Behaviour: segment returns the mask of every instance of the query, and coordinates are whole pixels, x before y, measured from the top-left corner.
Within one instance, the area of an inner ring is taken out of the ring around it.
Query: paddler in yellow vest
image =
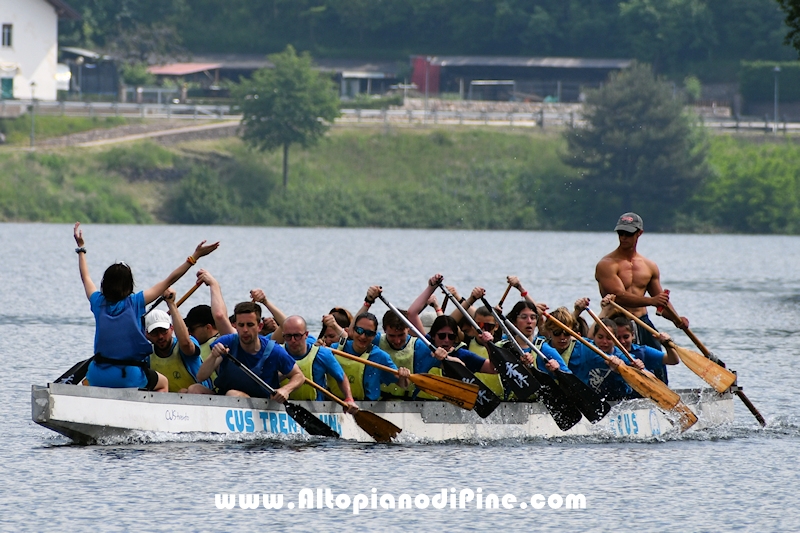
[[[293,358],[305,377],[324,387],[326,386],[326,376],[337,383],[338,387],[343,393],[343,398],[350,406],[349,412],[355,413],[358,409],[354,401],[349,382],[346,378],[341,365],[327,347],[316,345],[313,338],[309,338],[306,321],[302,316],[294,315],[286,318],[280,327],[285,349]],[[326,399],[322,394],[308,384],[304,384],[290,394],[289,399],[294,400],[322,400]]]
[[[393,374],[351,360],[336,356],[349,380],[353,397],[357,400],[375,401],[381,399],[381,385],[396,384],[402,389],[406,389],[409,385],[408,377],[410,373],[409,369],[405,367],[398,368],[387,353],[371,343],[377,334],[378,320],[372,313],[362,313],[356,317],[350,336],[351,340],[347,340],[341,348],[338,343],[332,347],[394,369],[398,370],[399,378]],[[330,390],[336,394],[341,396],[341,391],[336,383],[329,379],[328,383]]]
[[[393,311],[389,310],[382,317],[383,334],[377,334],[373,343],[388,354],[392,359],[397,367],[403,367],[413,369],[414,373],[421,373],[428,370],[421,370],[430,358],[431,352],[423,341],[411,335],[409,329],[405,324]],[[401,388],[396,384],[381,385],[382,395],[384,399],[410,398],[416,387],[412,384],[405,388]],[[408,312],[400,310],[406,317]]]
[[[169,392],[186,392],[189,386],[197,383],[196,376],[202,362],[200,355],[200,347],[196,340],[191,336],[175,304],[175,291],[170,287],[164,293],[164,299],[172,316],[176,318],[173,325],[170,315],[161,310],[157,309],[148,314],[145,321],[145,335],[153,346],[153,352],[149,358],[150,368],[166,376],[169,382]]]

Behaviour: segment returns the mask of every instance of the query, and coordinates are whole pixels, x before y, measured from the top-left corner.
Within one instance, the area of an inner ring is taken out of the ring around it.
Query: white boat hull
[[[82,443],[101,442],[150,434],[167,435],[218,435],[234,437],[294,435],[302,438],[308,435],[285,411],[280,404],[262,399],[151,392],[128,389],[115,389],[58,384],[32,387],[32,418],[34,422]],[[500,440],[510,438],[540,438],[593,436],[639,440],[652,438],[678,431],[670,416],[648,400],[633,400],[618,403],[602,421],[592,424],[585,419],[566,432],[560,430],[541,403],[503,403],[486,420],[447,403],[431,401],[359,402],[360,408],[372,411],[403,429],[398,441]],[[729,393],[718,394],[711,389],[678,390],[684,402],[698,415],[699,422],[689,430],[695,431],[732,422],[734,417],[733,396]],[[363,442],[374,442],[360,427],[333,402],[304,402],[296,402],[321,418],[345,439]]]

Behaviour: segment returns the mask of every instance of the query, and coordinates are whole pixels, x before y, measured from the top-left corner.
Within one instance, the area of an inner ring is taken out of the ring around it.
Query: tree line
[[[679,75],[697,73],[707,81],[735,79],[739,60],[794,60],[795,52],[783,43],[788,32],[779,3],[772,0],[545,0],[194,0],[71,0],[71,4],[84,16],[81,21],[62,21],[60,43],[123,50],[135,47],[173,46],[178,42],[191,53],[215,52],[267,54],[283,50],[288,43],[317,57],[355,57],[405,60],[409,54],[628,57],[652,64],[656,72]],[[138,32],[151,32],[142,39],[130,38]]]

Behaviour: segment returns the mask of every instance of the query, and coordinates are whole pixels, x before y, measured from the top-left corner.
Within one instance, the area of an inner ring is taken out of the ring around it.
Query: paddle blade
[[[301,406],[287,402],[284,403],[286,411],[293,419],[311,435],[338,438],[341,436],[329,426],[323,422],[309,411]]]
[[[93,358],[87,359],[77,363],[67,371],[54,381],[54,383],[72,384],[76,385],[81,383],[85,377],[89,366]]]
[[[678,401],[680,402],[671,410],[679,415],[679,423],[682,432],[688,429],[698,421],[697,416],[691,411],[689,407],[685,405],[682,401]]]
[[[556,372],[558,385],[567,396],[590,422],[595,423],[602,419],[611,409],[610,405],[598,394],[576,376],[571,373],[558,370]]]
[[[427,393],[464,409],[469,410],[473,409],[477,400],[479,390],[478,386],[442,376],[431,375],[432,374],[411,374],[409,378],[418,388]]]
[[[541,387],[541,385],[530,371],[512,352],[491,342],[487,344],[487,349],[489,353],[489,358],[500,376],[502,382],[505,389],[513,392],[518,399],[524,400],[529,398],[538,392]]]
[[[475,405],[473,409],[481,418],[486,418],[499,406],[501,402],[500,398],[469,370],[464,365],[446,360],[442,362],[443,374],[447,377],[459,380],[465,383],[471,383],[478,386],[479,390]]]
[[[559,387],[553,378],[547,374],[538,370],[534,370],[537,379],[541,386],[538,392],[539,399],[543,402],[545,406],[558,426],[563,431],[567,431],[582,420],[582,413],[570,400]]]
[[[370,411],[360,410],[353,415],[356,422],[359,426],[377,442],[389,442],[403,430],[385,419]]]
[[[715,363],[701,354],[685,348],[674,345],[674,348],[683,363],[693,372],[710,385],[718,392],[724,392],[735,382],[736,378],[735,374]]]

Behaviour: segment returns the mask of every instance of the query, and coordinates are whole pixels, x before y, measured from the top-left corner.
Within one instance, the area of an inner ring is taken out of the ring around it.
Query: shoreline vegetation
[[[310,150],[291,148],[291,176],[286,190],[281,183],[281,153],[250,151],[239,138],[189,142],[167,147],[148,141],[86,149],[48,148],[33,152],[0,150],[0,221],[123,223],[134,224],[167,223],[310,227],[314,226],[533,230],[606,230],[609,223],[585,218],[597,191],[562,159],[567,149],[562,134],[507,128],[398,128],[337,126]],[[690,199],[674,207],[676,215],[671,232],[800,234],[800,146],[789,139],[708,135],[710,173]],[[57,132],[70,126],[51,126]]]

